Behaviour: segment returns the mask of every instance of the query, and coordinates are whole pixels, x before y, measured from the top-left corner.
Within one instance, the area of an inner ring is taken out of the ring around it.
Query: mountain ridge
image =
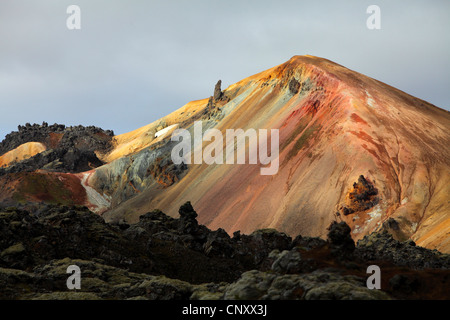
[[[262,72],[236,83],[235,85],[232,85],[223,91],[226,93],[230,91],[233,92],[239,86],[239,93],[247,86],[252,85],[248,82],[259,82],[263,81],[263,85],[270,85],[271,78],[270,76],[275,70],[282,77],[284,76],[282,72],[283,70],[289,72],[290,68],[284,68],[286,64],[281,65]],[[419,110],[424,109],[431,112],[434,119],[436,115],[441,116],[443,111],[432,105],[428,104],[420,105],[423,104],[422,99],[417,103],[413,97],[401,91],[396,89],[394,94],[390,93],[387,99],[392,99],[399,96],[402,100],[406,102],[413,105],[414,109]],[[350,130],[353,135],[358,136],[358,135],[362,138],[367,140],[368,143],[366,144],[367,152],[377,154],[379,150],[385,153],[390,153],[386,150],[384,152],[382,147],[378,147],[383,143],[378,143],[371,138],[364,134],[363,132],[355,130]],[[309,97],[309,103],[303,103],[307,106],[303,110],[299,110],[299,114],[303,112],[302,117],[309,114],[313,114],[312,117],[314,117],[317,112],[314,108],[314,95],[311,97]],[[353,112],[349,114],[350,118],[345,120],[349,121],[352,126],[354,122],[359,123],[365,124],[368,122],[364,118],[364,116],[359,116],[357,113]],[[330,76],[331,72],[326,72],[325,81],[331,81],[335,86],[342,85],[342,79],[341,82],[337,82],[338,76],[334,73]],[[364,97],[367,103],[368,100],[367,105],[372,104],[379,107],[379,102],[377,106],[376,102],[379,98],[377,92],[372,97],[372,95]],[[359,103],[351,104],[353,103],[343,103],[344,107],[353,107],[352,111],[361,109],[368,106],[363,106]],[[363,76],[365,80],[376,84],[377,87],[382,86],[387,86],[382,83],[376,80]],[[305,59],[302,57],[294,57],[291,61],[288,65],[297,64],[297,66],[300,61]],[[336,104],[338,105],[345,99],[349,99],[348,95],[344,94],[343,96],[339,97]],[[390,109],[383,108],[383,112],[389,113],[390,115],[394,115],[395,108]],[[335,64],[331,64],[333,68],[344,69],[348,73],[352,74],[352,71],[348,71],[343,67],[339,65]],[[319,84],[315,86],[321,88],[320,77],[324,75],[318,74],[319,75],[314,74],[319,80]],[[201,221],[207,224],[212,223],[213,219],[208,220],[206,219]],[[370,142],[375,145],[375,149],[367,147]],[[311,131],[314,132],[314,128],[310,126],[305,126],[304,131],[311,127]],[[360,174],[356,174],[354,179],[351,183],[355,182]],[[241,127],[245,128],[245,126],[240,126],[238,120],[237,122],[238,124],[234,127]],[[344,86],[344,90],[348,90],[350,88],[348,86]],[[445,162],[446,156],[444,159],[440,158],[439,160]],[[202,212],[202,206],[200,205],[199,211]],[[448,118],[448,112],[444,112],[447,118]],[[219,226],[221,223],[217,223],[213,226]],[[358,95],[361,96],[361,92],[356,92]],[[326,65],[330,63],[329,61],[325,61]],[[441,130],[445,128],[442,124],[441,126]],[[442,144],[440,148],[441,149],[446,144]],[[167,201],[172,201],[169,196]],[[283,136],[279,138],[283,141]],[[328,87],[331,86],[327,82]],[[397,184],[401,185],[401,181]],[[401,197],[401,193],[397,197]],[[231,93],[232,98],[234,93]],[[308,60],[312,60],[309,57]],[[392,88],[389,85],[388,88]],[[352,94],[353,97],[356,94]],[[246,113],[246,117],[247,115],[250,113]],[[228,127],[232,127],[230,124]],[[281,83],[286,84],[287,79],[285,83]],[[293,113],[294,117],[296,115]],[[448,135],[446,139],[448,140]],[[400,199],[401,204],[402,199]],[[264,79],[266,82],[264,83]],[[379,90],[379,88],[375,88]]]

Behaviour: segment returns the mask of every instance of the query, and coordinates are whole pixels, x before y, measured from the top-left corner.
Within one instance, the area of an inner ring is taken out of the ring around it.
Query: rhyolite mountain
[[[332,221],[344,221],[350,226],[353,239],[358,240],[376,230],[385,230],[401,241],[411,239],[421,246],[450,253],[450,150],[450,113],[388,85],[325,59],[311,56],[295,56],[285,63],[244,79],[222,90],[220,81],[215,87],[210,98],[190,102],[176,111],[135,131],[115,136],[109,131],[91,129],[85,133],[86,139],[77,131],[73,139],[66,139],[71,152],[68,156],[54,139],[64,139],[64,127],[57,133],[36,126],[35,139],[12,139],[23,143],[2,143],[0,151],[0,201],[6,204],[49,203],[80,204],[103,216],[106,221],[136,223],[141,215],[158,208],[173,217],[178,217],[178,208],[188,200],[195,207],[199,222],[212,229],[222,228],[230,234],[238,230],[246,234],[262,228],[275,228],[293,236],[297,235],[326,237],[328,227]],[[193,132],[194,121],[202,121],[203,131],[213,127],[225,134],[225,129],[279,129],[279,171],[274,175],[260,175],[260,165],[173,164],[170,153],[177,142],[171,140],[171,133],[179,127]]]

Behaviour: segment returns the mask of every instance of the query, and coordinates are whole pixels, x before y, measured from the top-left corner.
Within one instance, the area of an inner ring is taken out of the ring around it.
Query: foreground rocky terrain
[[[445,254],[416,246],[413,241],[398,242],[388,232],[372,233],[355,244],[350,235],[351,230],[345,222],[333,222],[328,229],[328,239],[298,236],[294,238],[273,229],[258,230],[248,235],[235,232],[231,238],[223,229],[213,231],[198,223],[195,209],[187,202],[179,208],[179,218],[172,218],[157,210],[142,215],[136,224],[128,224],[123,221],[111,224],[82,206],[71,206],[34,204],[0,209],[0,299],[190,299],[194,300],[241,299],[450,299],[450,256]],[[367,267],[374,264],[381,268],[381,290],[366,288]],[[66,272],[69,265],[77,265],[81,270],[81,290],[69,290],[65,283],[69,276]]]

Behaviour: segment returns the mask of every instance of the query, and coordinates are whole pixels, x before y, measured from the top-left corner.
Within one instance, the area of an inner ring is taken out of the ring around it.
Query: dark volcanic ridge
[[[450,273],[450,256],[416,246],[412,241],[398,242],[389,233],[372,233],[355,244],[350,235],[350,228],[343,222],[330,224],[328,240],[298,236],[294,239],[273,229],[258,230],[249,235],[235,232],[232,238],[222,229],[212,231],[196,221],[197,215],[189,202],[179,208],[179,219],[172,218],[157,210],[144,214],[136,224],[119,223],[109,224],[82,206],[35,205],[26,210],[13,207],[0,209],[0,299],[7,299],[390,299],[449,299]],[[381,290],[371,290],[366,287],[367,267],[374,264],[381,268]],[[81,268],[81,290],[67,290],[67,267],[74,264]]]
[[[38,142],[42,143],[46,146],[47,150],[22,161],[13,164],[5,168],[0,168],[0,176],[7,173],[24,172],[31,172],[40,169],[57,172],[66,172],[75,173],[90,170],[104,164],[97,156],[97,153],[103,154],[109,151],[112,147],[114,132],[111,130],[106,130],[93,126],[89,126],[85,127],[80,125],[67,127],[61,124],[48,125],[45,121],[41,125],[37,124],[32,125],[28,123],[24,126],[19,125],[18,130],[8,134],[0,144],[0,156],[14,149],[27,142]]]

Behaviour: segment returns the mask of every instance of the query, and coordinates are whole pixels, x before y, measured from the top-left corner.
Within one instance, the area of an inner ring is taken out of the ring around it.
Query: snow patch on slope
[[[160,136],[164,135],[168,132],[171,131],[169,130],[175,127],[179,125],[178,124],[174,124],[172,125],[171,125],[155,133],[155,138],[159,137]]]

